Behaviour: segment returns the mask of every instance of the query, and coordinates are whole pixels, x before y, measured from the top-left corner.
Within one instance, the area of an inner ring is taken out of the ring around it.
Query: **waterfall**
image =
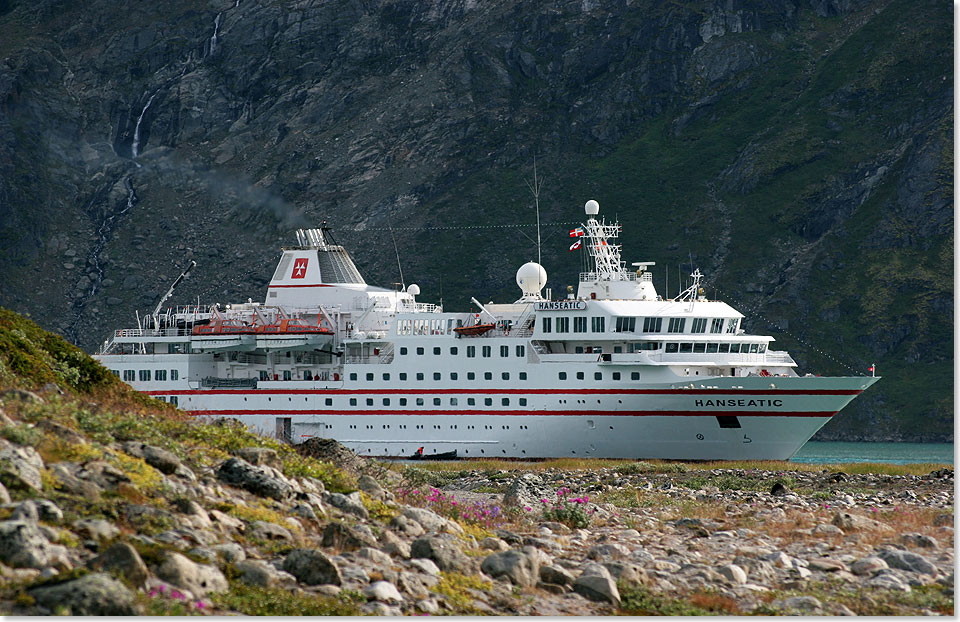
[[[215,19],[215,26],[213,34],[210,40],[209,55],[213,55],[214,51],[215,51],[218,39],[218,33],[222,12],[218,13]]]
[[[240,0],[236,0],[236,2],[234,8],[238,8],[240,3]]]
[[[132,145],[132,154],[133,158],[138,157],[140,144],[140,128],[145,114],[159,92],[158,91],[151,95],[139,116],[135,129]]]

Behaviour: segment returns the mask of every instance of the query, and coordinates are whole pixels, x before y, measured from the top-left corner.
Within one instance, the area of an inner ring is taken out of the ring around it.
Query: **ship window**
[[[470,380],[475,380],[476,377],[475,372],[467,372],[467,379]]]
[[[441,405],[441,398],[433,398],[433,404],[437,406]]]
[[[517,357],[523,357],[525,354],[525,347],[522,345],[517,345],[515,348],[515,352]]]
[[[527,380],[527,373],[525,372],[519,372],[519,379],[522,380]]]
[[[284,370],[283,373],[283,381],[287,381],[291,380],[292,376],[291,371],[289,370]]]
[[[166,379],[167,374],[166,370],[156,370],[154,373],[154,379],[158,381],[166,381],[167,377]]]
[[[383,398],[382,402],[384,406],[389,406],[390,404],[390,398]]]
[[[583,333],[587,332],[587,320],[586,316],[575,316],[573,319],[573,333]]]
[[[501,399],[501,405],[504,406],[509,406],[510,402],[509,398],[505,398],[507,397]]]
[[[451,372],[450,374],[450,378],[452,381],[456,381],[458,378],[458,373],[456,372]]]
[[[721,353],[728,353],[730,350],[730,344],[726,343],[722,343],[718,344],[718,351]]]
[[[750,353],[757,353],[758,351],[758,344],[754,343],[755,344],[750,344]]]
[[[492,380],[492,372],[486,371],[488,372],[484,372],[484,379],[487,380]]]
[[[638,372],[631,372],[631,380],[640,380],[640,373]]]
[[[458,355],[458,348],[456,347],[451,347],[449,351],[450,351],[450,354],[454,356]]]
[[[349,378],[352,381],[356,381],[357,379],[357,374],[355,373],[350,373]]]
[[[399,405],[402,406],[406,406],[407,404],[407,398],[399,398]]]
[[[668,333],[680,333],[684,332],[685,322],[685,318],[670,318],[668,325]]]
[[[466,350],[466,354],[468,358],[474,358],[475,356],[475,346],[467,346]]]
[[[424,379],[424,375],[422,372],[418,372],[417,374],[416,372],[416,380],[419,381],[423,381]]]
[[[614,346],[614,353],[622,353],[623,351],[623,350],[622,346],[616,345],[618,346]]]
[[[519,398],[519,405],[522,406],[526,406],[527,404],[527,398]]]
[[[724,321],[723,318],[713,318],[711,322],[711,326],[710,331],[712,333],[721,333],[722,331]]]
[[[325,398],[325,405],[328,406],[332,406],[333,402],[333,399],[331,398]]]
[[[679,352],[682,353],[691,353],[693,350],[693,344],[689,343],[681,343],[679,348]]]
[[[732,343],[729,345],[729,349],[730,353],[739,353],[740,351],[740,344],[738,343]]]
[[[162,396],[158,396],[154,398],[157,399],[162,402],[166,402],[166,397]]]
[[[151,377],[151,373],[150,370],[139,370],[139,380],[142,381],[149,381]]]
[[[441,380],[442,374],[439,372],[434,372],[433,377],[434,380],[437,381]]]
[[[760,353],[764,353],[766,350],[766,344],[759,344],[759,348],[758,352]]]
[[[595,372],[594,375],[595,380],[602,380],[602,372]]]
[[[174,369],[170,369],[170,381],[174,381],[178,380],[178,370]]]
[[[691,333],[704,333],[706,330],[707,318],[694,318],[692,323]]]
[[[491,406],[492,404],[492,398],[484,398],[484,405],[487,406]]]
[[[662,318],[646,317],[643,321],[643,332],[647,333],[652,332],[660,332],[662,327]]]
[[[694,343],[693,346],[693,352],[696,353],[704,353],[705,351],[705,343]]]
[[[707,343],[706,346],[706,352],[709,353],[714,353],[718,352],[718,344],[716,343]]]
[[[556,333],[569,333],[569,317],[557,317],[556,320]]]
[[[643,342],[639,344],[637,350],[658,350],[662,347],[660,342]]]
[[[352,406],[356,406],[357,404],[357,398],[350,398],[349,401],[349,405]]]
[[[390,379],[390,375],[389,373],[386,373],[382,374],[382,379],[385,381],[389,381]]]
[[[731,334],[735,334],[737,331],[739,322],[739,318],[727,318],[727,324],[726,333]]]
[[[366,398],[366,405],[371,406],[375,403],[374,402],[373,398]]]
[[[400,372],[399,375],[399,379],[402,381],[406,381],[407,379],[407,373],[405,372]]]
[[[259,380],[263,381],[267,381],[268,379],[268,374],[265,370],[261,370],[259,373]]]
[[[110,370],[113,375],[117,377],[121,376],[120,375],[119,370]]]
[[[441,348],[439,347],[434,347],[433,350],[433,354],[436,355],[440,355],[441,353]]]
[[[471,398],[467,398],[467,404],[471,406],[475,405],[476,400],[474,399],[476,398],[469,397]]]
[[[612,375],[612,379],[615,380],[621,380],[621,373],[619,372],[613,372]]]
[[[489,358],[491,355],[491,346],[482,346],[482,357]]]
[[[420,397],[416,398],[416,404],[417,406],[421,406],[424,405],[424,398]]]
[[[584,372],[577,372],[576,376],[578,380],[583,380],[584,378]]]
[[[566,380],[567,378],[567,373],[565,372],[559,372],[558,375],[558,379],[561,380]]]
[[[591,331],[595,333],[601,333],[605,332],[605,317],[599,316],[601,317],[591,317]]]
[[[458,398],[450,398],[450,405],[453,406],[457,406],[458,404]]]
[[[416,350],[416,354],[419,355],[423,355],[424,353],[424,348],[422,347],[417,347]]]
[[[374,374],[372,373],[367,373],[366,376],[365,375],[367,381],[373,381],[374,377]]]
[[[575,349],[575,353],[580,354],[584,352],[584,350],[582,346],[576,346]]]
[[[616,317],[615,332],[635,332],[636,324],[636,317]]]
[[[544,333],[548,333],[552,332],[552,317],[542,317],[541,331]]]
[[[510,379],[510,375],[509,372],[502,372],[501,374],[501,378],[504,380],[508,380]]]
[[[309,370],[305,370],[304,372],[303,370],[303,379],[306,380],[311,380],[314,378]]]
[[[501,345],[500,348],[500,356],[503,357],[508,357],[509,355],[509,346],[507,345]]]
[[[407,355],[408,354],[408,350],[407,347],[401,347],[400,350],[400,355],[403,356]]]
[[[178,397],[176,396],[171,396],[169,402],[175,406],[178,405]]]
[[[668,342],[666,343],[666,347],[665,349],[666,353],[677,353],[678,351],[678,344],[673,342]]]

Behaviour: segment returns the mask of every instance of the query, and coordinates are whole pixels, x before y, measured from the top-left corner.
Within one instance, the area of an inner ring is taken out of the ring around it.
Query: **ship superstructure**
[[[331,437],[365,456],[409,457],[423,446],[425,455],[455,451],[459,457],[607,457],[687,459],[788,459],[835,414],[879,378],[800,376],[788,353],[771,349],[773,336],[747,334],[741,326],[742,314],[724,302],[705,299],[696,270],[691,287],[672,300],[657,294],[648,262],[637,262],[628,270],[621,258],[620,225],[599,220],[597,202],[586,202],[587,221],[570,233],[588,254],[590,269],[580,274],[578,290],[558,299],[543,295],[546,271],[533,261],[522,266],[515,277],[523,295],[513,303],[485,304],[464,312],[448,312],[438,305],[419,302],[417,285],[392,290],[367,285],[345,248],[333,242],[328,227],[297,231],[297,246],[284,247],[264,301],[228,305],[176,307],[141,318],[136,329],[118,329],[96,357],[132,387],[202,416],[236,418],[255,429],[297,443],[313,437]]]

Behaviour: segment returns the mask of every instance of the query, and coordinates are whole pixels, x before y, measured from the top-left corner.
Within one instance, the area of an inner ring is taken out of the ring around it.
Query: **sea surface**
[[[954,445],[949,443],[851,442],[816,442],[810,441],[805,444],[790,461],[794,462],[819,464],[864,462],[902,464],[919,463],[954,463]]]

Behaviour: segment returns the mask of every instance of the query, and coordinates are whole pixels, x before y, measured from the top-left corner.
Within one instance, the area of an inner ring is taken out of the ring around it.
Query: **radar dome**
[[[588,200],[585,205],[585,211],[587,215],[594,215],[598,214],[599,210],[599,205],[597,201],[593,200]]]
[[[420,294],[420,289],[418,285],[416,284],[411,284],[407,289],[407,293],[408,293],[413,296],[416,296]]]
[[[525,296],[538,296],[541,289],[546,285],[547,279],[547,275],[545,270],[542,266],[535,262],[528,262],[519,268],[516,275],[516,281]]]

